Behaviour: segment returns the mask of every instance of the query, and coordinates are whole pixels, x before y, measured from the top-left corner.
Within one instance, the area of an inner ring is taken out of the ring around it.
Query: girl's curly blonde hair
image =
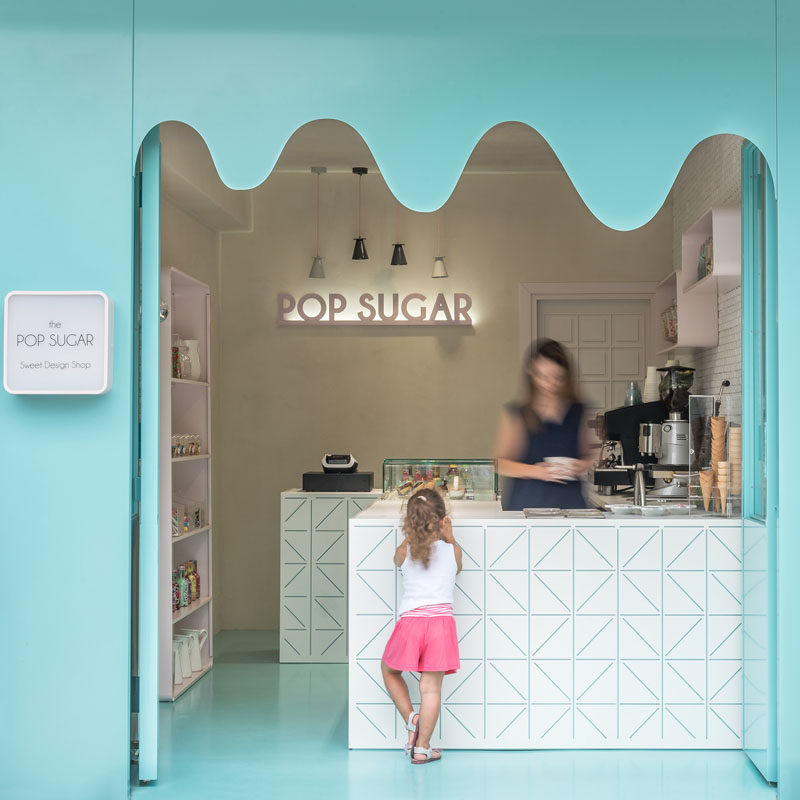
[[[409,499],[403,524],[403,530],[408,543],[412,560],[422,563],[427,569],[430,562],[432,545],[440,537],[440,528],[442,519],[446,516],[446,509],[444,501],[440,493],[433,489],[421,489]]]

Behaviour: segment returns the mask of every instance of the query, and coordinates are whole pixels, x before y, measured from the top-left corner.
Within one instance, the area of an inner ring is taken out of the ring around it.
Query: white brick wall
[[[702,142],[691,152],[677,177],[672,191],[673,207],[673,262],[675,270],[681,268],[681,234],[712,206],[740,205],[741,201],[741,137],[720,134]],[[697,352],[693,358],[686,356],[680,359],[682,363],[697,368],[693,391],[702,394],[717,394],[722,380],[727,379],[732,383],[723,396],[722,413],[737,423],[741,420],[741,289],[737,288],[718,297],[719,331],[719,343],[717,347]]]
[[[728,416],[730,421],[741,422],[741,399],[742,377],[741,354],[741,289],[738,287],[719,297],[718,306],[720,333],[718,347],[702,351],[697,354],[694,365],[697,370],[693,392],[705,394],[716,394],[719,390],[721,382],[725,379],[730,380],[731,385],[723,394],[722,414]]]

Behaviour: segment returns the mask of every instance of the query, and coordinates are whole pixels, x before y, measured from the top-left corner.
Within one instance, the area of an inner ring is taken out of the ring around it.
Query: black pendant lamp
[[[444,257],[440,255],[440,211],[436,211],[436,254],[432,274],[432,278],[448,278],[448,273],[444,261]]]
[[[404,251],[404,244],[397,242],[393,246],[393,254],[390,262],[392,266],[403,266],[408,265]],[[399,241],[400,235],[399,230],[400,226],[399,222],[400,218],[400,204],[398,200],[397,207],[397,235],[396,237]]]
[[[353,167],[352,170],[354,174],[358,176],[358,234],[355,239],[355,243],[352,260],[368,260],[368,256],[365,244],[365,238],[362,234],[361,223],[361,206],[362,178],[368,172],[368,168],[364,167]]]
[[[310,171],[316,176],[316,254],[313,259],[309,275],[309,278],[318,279],[322,279],[326,278],[324,270],[323,260],[320,254],[320,175],[326,173],[326,167],[320,166],[313,166]]]
[[[392,246],[394,247],[391,263],[392,266],[404,266],[408,264],[404,252],[404,245],[401,243],[396,243]]]

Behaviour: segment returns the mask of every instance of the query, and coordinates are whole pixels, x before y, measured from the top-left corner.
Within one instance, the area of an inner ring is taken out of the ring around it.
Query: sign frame
[[[105,394],[111,389],[113,368],[113,302],[105,292],[98,290],[14,290],[6,293],[4,305],[3,340],[3,385],[6,392],[13,395],[86,395],[93,396]],[[86,296],[99,297],[103,300],[103,362],[102,385],[96,389],[27,389],[13,388],[9,386],[9,305],[14,296],[41,297],[88,297]]]

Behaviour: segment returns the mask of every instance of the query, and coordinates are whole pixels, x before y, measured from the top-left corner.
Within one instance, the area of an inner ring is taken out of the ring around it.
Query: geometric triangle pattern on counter
[[[727,524],[702,525],[646,524],[618,527],[612,523],[562,525],[531,521],[525,525],[466,525],[463,532],[464,570],[457,578],[454,607],[461,659],[460,671],[444,679],[437,742],[446,748],[615,748],[741,748],[742,672],[742,626],[741,529]],[[351,661],[351,747],[393,747],[401,744],[406,732],[381,689],[380,658],[394,624],[403,582],[390,560],[403,532],[398,528],[360,523],[349,544],[349,629]],[[325,607],[338,623],[342,605]],[[326,570],[340,590],[339,576]]]
[[[285,662],[322,662],[339,663],[347,661],[348,545],[349,518],[370,505],[377,499],[375,495],[350,495],[337,493],[322,495],[286,492],[281,497],[280,659]],[[384,610],[389,614],[393,613],[394,598],[392,593]],[[375,549],[377,559],[384,556],[379,547]]]

